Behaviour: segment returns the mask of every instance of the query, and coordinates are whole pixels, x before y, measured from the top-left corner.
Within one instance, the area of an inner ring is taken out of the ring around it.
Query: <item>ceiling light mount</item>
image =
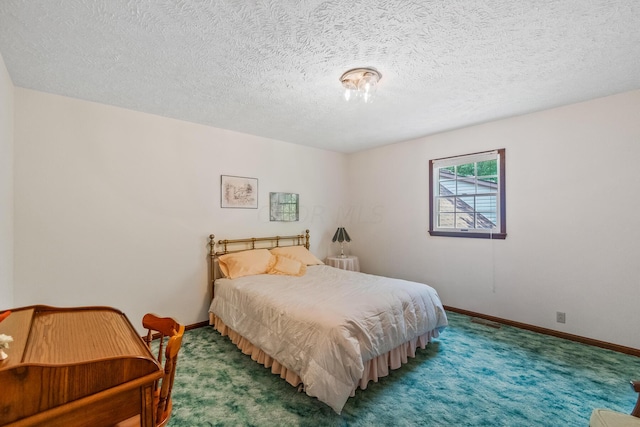
[[[366,103],[370,103],[375,92],[377,84],[382,77],[381,73],[374,68],[367,67],[363,68],[355,68],[347,71],[339,78],[345,90],[344,96],[347,101],[353,98],[360,98]]]

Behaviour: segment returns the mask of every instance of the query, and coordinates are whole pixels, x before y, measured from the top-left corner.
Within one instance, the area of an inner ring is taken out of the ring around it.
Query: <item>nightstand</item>
[[[330,256],[325,259],[325,264],[333,267],[338,268],[345,270],[355,271],[360,272],[359,260],[357,256],[347,256],[343,257],[337,256]]]

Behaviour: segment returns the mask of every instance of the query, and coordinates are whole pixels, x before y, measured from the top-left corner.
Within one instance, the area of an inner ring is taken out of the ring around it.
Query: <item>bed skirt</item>
[[[352,391],[350,396],[354,396],[356,388],[365,389],[370,381],[378,382],[379,378],[389,375],[389,371],[400,368],[402,364],[406,364],[409,357],[415,357],[417,347],[424,349],[431,339],[439,336],[438,330],[434,329],[393,349],[389,352],[364,362],[364,370],[363,375]],[[213,313],[209,313],[209,323],[223,336],[229,336],[230,340],[245,354],[249,355],[256,362],[270,369],[272,373],[278,375],[294,387],[300,386],[303,382],[297,373],[287,368],[260,349],[229,327]]]

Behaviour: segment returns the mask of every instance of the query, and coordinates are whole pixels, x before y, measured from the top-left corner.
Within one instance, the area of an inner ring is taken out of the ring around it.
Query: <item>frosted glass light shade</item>
[[[377,85],[382,76],[375,68],[358,68],[349,70],[342,75],[340,80],[345,90],[344,96],[347,101],[354,98],[362,99],[366,103],[372,102],[372,97],[376,90]]]

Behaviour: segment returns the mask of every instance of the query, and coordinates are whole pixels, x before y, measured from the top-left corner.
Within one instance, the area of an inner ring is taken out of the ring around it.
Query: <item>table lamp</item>
[[[345,258],[344,252],[343,249],[344,245],[344,241],[350,242],[351,240],[349,235],[344,227],[339,227],[336,231],[332,239],[332,242],[336,242],[336,241],[340,242],[341,246],[341,252],[340,256],[341,258]]]

